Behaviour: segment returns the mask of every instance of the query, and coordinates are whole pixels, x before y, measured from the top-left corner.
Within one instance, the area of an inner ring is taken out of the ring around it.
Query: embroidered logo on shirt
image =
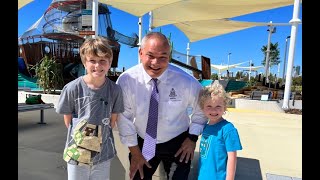
[[[170,99],[175,99],[176,97],[177,96],[175,91],[174,88],[172,88],[169,95]]]

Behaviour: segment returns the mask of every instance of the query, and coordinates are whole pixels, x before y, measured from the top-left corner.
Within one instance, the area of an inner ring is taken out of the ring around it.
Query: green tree
[[[246,86],[247,87],[251,87],[256,86],[257,82],[257,80],[253,78],[250,78],[250,82],[248,79]]]
[[[243,72],[241,71],[237,71],[235,78],[238,79],[239,79],[243,76]]]
[[[280,50],[278,46],[278,42],[274,44],[272,43],[270,43],[270,47],[269,60],[269,66],[272,67],[274,65],[278,65],[280,62]],[[261,50],[262,51],[264,55],[264,59],[262,61],[262,65],[265,65],[266,63],[267,47],[267,45],[266,45],[262,47]]]
[[[299,77],[293,77],[292,80],[291,90],[292,92],[296,92],[300,94],[301,94],[302,90],[302,76],[297,76]]]
[[[297,76],[299,77],[293,77],[292,80],[292,85],[297,86],[302,86],[302,76]]]
[[[212,73],[211,75],[211,79],[214,80],[218,80],[218,74],[216,73]]]
[[[55,58],[51,58],[47,55],[46,55],[32,68],[35,68],[37,82],[42,89],[45,94],[49,93],[55,93],[56,88],[57,89],[61,89],[64,83],[62,75],[62,71],[63,69],[62,64],[57,62]]]

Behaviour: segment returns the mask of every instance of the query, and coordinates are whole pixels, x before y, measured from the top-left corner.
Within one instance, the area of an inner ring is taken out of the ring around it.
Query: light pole
[[[230,55],[233,54],[229,52],[228,55],[228,61],[227,68],[229,72],[229,67]]]
[[[227,69],[227,77],[229,80],[229,72],[230,74],[229,67],[230,55],[233,53],[229,52],[228,55]]]
[[[250,60],[249,63],[249,82],[251,79],[251,70],[252,64],[252,60]]]
[[[270,21],[269,29],[266,31],[269,31],[268,37],[268,41],[266,53],[265,69],[265,84],[268,83],[269,83],[269,87],[270,86],[269,79],[269,74],[270,68],[269,61],[270,49],[271,37],[272,33],[275,33],[276,31],[276,27],[272,26],[272,21]]]
[[[283,65],[283,71],[282,84],[285,84],[285,75],[286,67],[286,63],[287,57],[286,59],[287,53],[287,47],[288,39],[292,36],[287,36],[286,39],[285,47],[285,51]]]
[[[187,61],[186,62],[188,66],[189,64],[189,56],[190,48],[190,44],[188,41],[186,50],[187,54]]]

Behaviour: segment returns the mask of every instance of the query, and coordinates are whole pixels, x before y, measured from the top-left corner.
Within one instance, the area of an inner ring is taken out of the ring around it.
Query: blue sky
[[[190,55],[202,55],[211,59],[211,64],[227,64],[228,57],[228,53],[231,52],[229,64],[233,64],[252,60],[255,66],[260,66],[264,56],[260,49],[263,45],[267,45],[268,39],[268,26],[255,27],[202,40],[196,42],[190,43]],[[52,0],[34,0],[33,2],[18,10],[18,37],[38,20],[49,6]],[[271,10],[255,13],[234,18],[234,20],[256,22],[288,23],[292,19],[293,9],[293,5]],[[138,34],[138,18],[125,12],[109,7],[111,14],[112,28],[125,35],[130,36],[134,33]],[[186,54],[186,50],[188,41],[187,37],[178,29],[172,25],[167,25],[162,27],[161,28],[161,32],[168,36],[171,34],[171,39],[174,44],[174,49],[182,53]],[[118,64],[118,68],[122,70],[122,67],[128,68],[138,63],[138,48],[132,48],[122,44],[121,46]],[[280,77],[282,77],[284,55],[285,53],[285,38],[291,34],[291,26],[278,26],[276,33],[272,34],[271,40],[272,44],[278,42],[280,50],[280,58],[281,62],[280,67]],[[294,58],[294,66],[302,66],[302,25],[299,24],[297,34]],[[146,14],[143,18],[143,35],[148,29],[148,20],[149,16]],[[299,19],[302,20],[302,4],[300,4]],[[272,73],[277,73],[277,68],[275,65],[271,70]],[[258,71],[265,73],[263,68]],[[159,31],[160,27],[153,30],[155,31]],[[240,69],[231,69],[235,72]],[[248,66],[248,64],[243,64],[243,66]],[[212,72],[217,73],[213,69]],[[288,50],[289,48],[289,41],[288,43]]]

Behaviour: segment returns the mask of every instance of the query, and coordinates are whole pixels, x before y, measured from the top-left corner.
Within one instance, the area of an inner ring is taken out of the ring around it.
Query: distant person
[[[276,89],[279,89],[280,87],[280,82],[277,82],[275,86]]]
[[[258,82],[261,82],[261,73],[259,73],[258,78]]]
[[[63,159],[67,162],[68,180],[110,180],[110,166],[111,160],[115,157],[116,153],[112,129],[115,125],[118,113],[123,112],[124,108],[121,88],[108,78],[106,74],[110,68],[113,57],[112,51],[106,39],[99,37],[95,38],[90,38],[85,41],[80,48],[80,53],[82,62],[88,74],[79,77],[65,85],[62,90],[56,112],[64,115],[64,122],[68,130],[67,140],[63,156]]]
[[[201,137],[200,144],[200,152],[198,168],[199,168],[198,175],[198,180],[234,180],[235,176],[237,160],[237,150],[242,150],[242,148],[238,132],[232,123],[223,118],[222,115],[224,115],[227,108],[227,105],[230,100],[230,98],[226,92],[221,84],[219,84],[219,81],[214,81],[214,83],[210,86],[205,87],[201,92],[199,96],[199,103],[201,108],[207,117],[209,122],[205,126]]]
[[[203,129],[206,119],[198,104],[198,95],[203,86],[194,78],[178,67],[169,64],[171,51],[170,43],[164,34],[157,32],[151,32],[142,39],[139,55],[141,63],[127,70],[120,75],[116,83],[121,86],[124,97],[125,111],[119,115],[117,123],[121,142],[129,148],[130,171],[129,176],[135,180],[140,179],[151,180],[154,173],[161,161],[162,162],[168,179],[179,180],[187,180],[190,170],[190,165],[193,158],[197,140]],[[147,145],[153,146],[155,142],[156,149],[148,149]],[[150,121],[157,119],[152,126]],[[149,131],[149,127],[153,127],[154,131]],[[190,117],[187,111],[192,111]]]

